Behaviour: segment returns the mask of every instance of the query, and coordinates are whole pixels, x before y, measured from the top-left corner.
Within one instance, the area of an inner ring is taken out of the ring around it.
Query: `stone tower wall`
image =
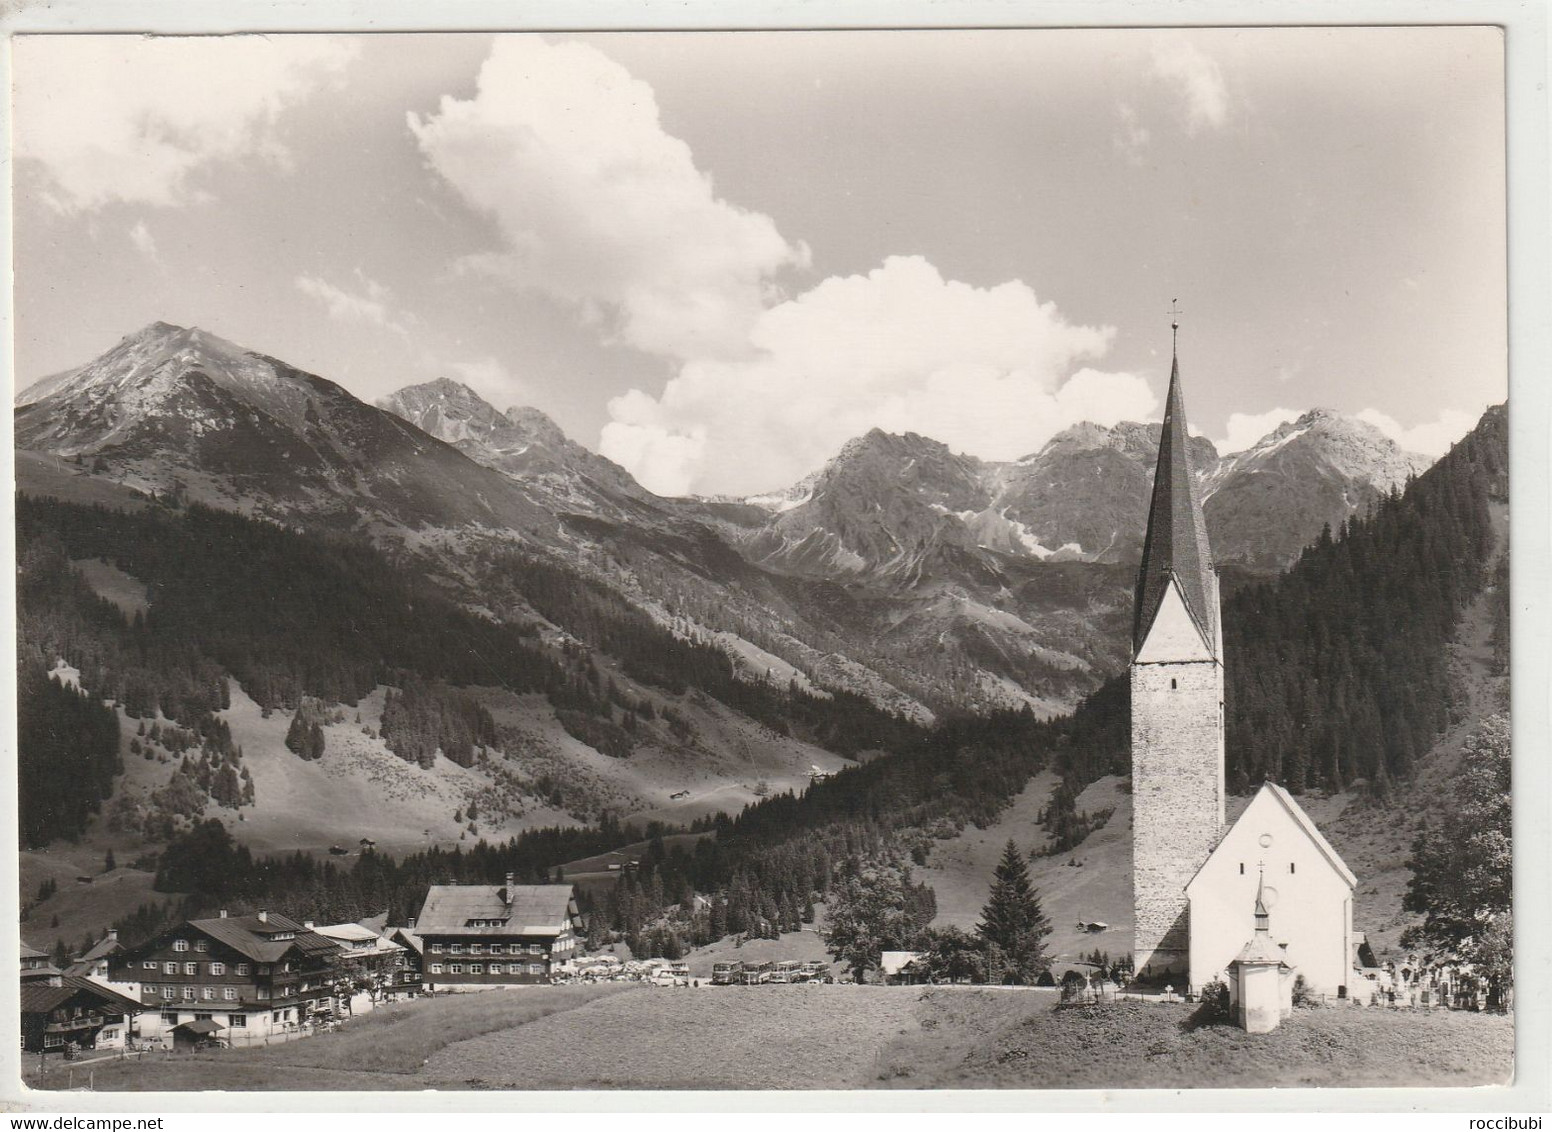
[[[1136,969],[1186,973],[1189,957],[1186,886],[1222,834],[1225,818],[1223,703],[1223,668],[1215,660],[1133,665],[1131,671],[1135,949]]]

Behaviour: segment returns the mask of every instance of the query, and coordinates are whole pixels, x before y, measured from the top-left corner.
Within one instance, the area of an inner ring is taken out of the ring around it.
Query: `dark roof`
[[[31,981],[44,980],[64,974],[63,970],[50,963],[40,966],[22,968],[19,975],[23,981]]]
[[[181,1030],[196,1034],[211,1034],[225,1028],[211,1019],[196,1019],[180,1024],[172,1029]]]
[[[270,912],[263,922],[255,915],[188,920],[188,927],[228,946],[256,962],[265,963],[277,962],[294,949],[303,955],[339,950],[337,944],[287,917]],[[293,937],[288,939],[270,938],[276,933],[289,933]]]
[[[576,912],[572,884],[524,886],[484,885],[431,885],[414,930],[422,937],[444,934],[482,934],[496,936],[556,936],[568,926]],[[468,927],[470,920],[501,920],[505,926],[476,928]]]
[[[90,962],[111,956],[121,950],[121,945],[115,937],[106,936],[77,958],[79,962]]]
[[[120,1012],[137,1012],[144,1009],[143,1004],[93,981],[78,976],[63,976],[60,986],[34,983],[22,983],[20,990],[20,1008],[23,1013],[46,1013],[81,993],[85,992]]]
[[[1134,655],[1141,649],[1168,589],[1172,575],[1179,584],[1187,609],[1202,633],[1208,648],[1216,655],[1217,611],[1211,578],[1212,562],[1204,517],[1189,454],[1187,419],[1183,402],[1177,357],[1173,363],[1162,427],[1147,530],[1137,584],[1134,612]]]
[[[26,943],[26,941],[21,941],[20,952],[20,958],[47,958],[49,953],[37,949]]]

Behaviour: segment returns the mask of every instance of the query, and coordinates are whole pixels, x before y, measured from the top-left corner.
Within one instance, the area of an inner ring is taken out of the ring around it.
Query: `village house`
[[[578,911],[572,885],[516,886],[514,874],[508,874],[504,885],[430,885],[414,931],[424,945],[424,979],[426,990],[473,990],[552,981],[554,968],[570,960],[578,948]]]
[[[32,947],[22,940],[20,951],[20,978],[23,983],[50,983],[57,986],[63,972],[53,965],[48,954]]]
[[[412,968],[407,958],[408,948],[360,924],[346,923],[315,928],[318,934],[336,943],[342,951],[336,962],[339,973],[337,984],[344,1010],[349,1015],[363,1013],[380,1004],[411,996],[420,991],[418,963]]]
[[[139,946],[121,951],[110,958],[111,981],[117,988],[129,987],[146,1009],[139,1026],[142,1038],[165,1038],[184,1022],[215,1021],[235,1035],[261,1037],[332,1017],[340,946],[307,926],[266,910],[250,915],[230,917],[223,911],[218,917],[188,921]]]
[[[105,984],[110,981],[110,959],[121,950],[117,929],[110,929],[106,936],[73,961],[65,970],[66,975],[83,977]]]
[[[68,1045],[85,1050],[122,1048],[129,1037],[136,1017],[144,1007],[133,998],[83,977],[63,975],[54,982],[41,981],[23,982],[20,988],[21,1041],[23,1051],[31,1052],[63,1051]]]

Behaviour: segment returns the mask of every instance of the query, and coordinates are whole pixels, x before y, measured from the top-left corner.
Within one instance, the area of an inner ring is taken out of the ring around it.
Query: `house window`
[[[492,943],[489,947],[490,953],[494,955],[499,954],[504,954],[505,948],[503,944],[499,943]]]
[[[182,989],[182,996],[185,1001],[191,1001],[195,999],[195,988],[191,986],[184,986]]]
[[[255,997],[260,1000],[266,1000],[270,998],[270,988],[263,986],[256,987]]]
[[[216,996],[216,988],[209,986],[205,986],[203,989],[203,998],[207,1000],[213,1000]]]
[[[498,975],[503,974],[504,970],[503,965],[498,963],[493,963],[488,966],[489,973],[493,975]]]
[[[187,952],[189,949],[189,943],[187,940],[179,939],[174,941],[173,948],[176,952]]]
[[[163,965],[163,972],[166,974],[177,974],[179,971],[179,964],[173,961],[166,961]]]
[[[213,1021],[213,1014],[206,1012],[197,1012],[194,1017],[196,1021]]]
[[[449,964],[449,974],[463,974],[463,965],[458,963]]]
[[[226,1001],[235,1001],[238,997],[237,992],[237,988],[231,986],[223,988],[223,996]]]
[[[186,962],[183,966],[183,972],[185,975],[194,976],[198,974],[198,964],[195,962]]]
[[[195,942],[195,950],[199,952],[208,952],[209,948],[209,941],[201,939]]]
[[[251,972],[251,965],[247,963],[240,963],[235,966],[235,973],[240,976],[248,976]]]
[[[541,975],[545,972],[542,964],[529,964],[529,973],[532,975]]]
[[[271,965],[267,964],[261,964],[258,969],[258,974],[262,976],[266,976],[271,974]]]
[[[225,975],[225,964],[220,962],[212,962],[210,965],[210,974],[216,976]]]
[[[145,969],[154,971],[158,969],[158,963],[154,960],[144,960],[142,964],[143,969]]]
[[[173,985],[163,985],[161,989],[164,998],[173,998],[177,997],[178,988]]]
[[[439,963],[434,963],[429,966],[430,973],[438,975],[443,974],[443,965]]]
[[[429,943],[429,951],[433,953],[443,953],[443,944],[439,941]]]
[[[474,955],[483,954],[484,949],[483,944],[477,942],[469,944],[469,954]]]
[[[469,966],[470,974],[479,975],[484,973],[484,965],[481,963],[474,963]]]
[[[228,1015],[228,1025],[232,1028],[246,1028],[246,1024],[247,1018],[245,1014],[239,1013],[233,1013]]]
[[[540,944],[536,943],[531,943],[528,947],[529,954],[536,955],[542,954],[542,949]]]
[[[464,954],[464,944],[456,942],[449,944],[449,952],[452,954]]]
[[[175,1025],[178,1023],[179,1015],[176,1011],[164,1011],[161,1015],[162,1022],[167,1025]]]

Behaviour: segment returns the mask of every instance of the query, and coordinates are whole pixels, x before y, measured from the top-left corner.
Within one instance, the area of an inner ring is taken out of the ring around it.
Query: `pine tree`
[[[990,896],[982,911],[982,921],[977,926],[977,933],[989,944],[995,944],[1004,955],[1010,973],[1015,973],[1023,981],[1031,982],[1049,962],[1042,946],[1051,929],[1041,907],[1038,895],[1029,877],[1025,860],[1014,841],[1010,839],[996,868]]]

